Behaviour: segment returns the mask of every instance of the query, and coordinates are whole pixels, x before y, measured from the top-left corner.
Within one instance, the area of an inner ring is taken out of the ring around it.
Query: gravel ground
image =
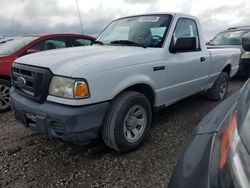
[[[154,116],[153,127],[150,135],[146,142],[141,148],[134,152],[129,154],[119,154],[109,149],[101,141],[85,146],[73,146],[53,140],[49,140],[41,135],[26,129],[16,124],[12,113],[8,113],[0,114],[0,187],[102,187],[166,187],[181,150],[190,137],[193,130],[200,121],[217,103],[209,101],[198,95],[186,99],[165,109],[162,110]],[[230,83],[229,94],[231,94],[243,85],[244,80],[234,80]]]

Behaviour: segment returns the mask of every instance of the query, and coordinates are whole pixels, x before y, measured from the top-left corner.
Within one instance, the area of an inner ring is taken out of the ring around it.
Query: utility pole
[[[84,32],[83,31],[83,26],[81,16],[79,7],[78,0],[76,0],[76,4],[78,13],[79,20],[81,28],[82,36]]]

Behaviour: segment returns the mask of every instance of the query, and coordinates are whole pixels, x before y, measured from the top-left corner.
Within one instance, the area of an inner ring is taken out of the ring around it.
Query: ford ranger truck
[[[175,13],[159,13],[155,14],[146,14],[122,18],[112,21],[100,35],[92,46],[49,51],[22,57],[16,60],[12,68],[12,78],[13,86],[10,92],[13,110],[17,121],[24,125],[24,127],[34,129],[50,137],[77,144],[87,143],[96,138],[101,137],[107,146],[119,152],[130,152],[138,148],[144,141],[150,131],[152,116],[152,112],[172,104],[184,98],[200,92],[206,92],[209,99],[216,100],[221,100],[225,98],[227,91],[229,79],[238,71],[240,55],[240,49],[207,49],[199,21],[193,16]]]

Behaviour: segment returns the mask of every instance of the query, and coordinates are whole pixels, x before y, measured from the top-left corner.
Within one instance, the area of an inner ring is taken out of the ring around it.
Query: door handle
[[[165,70],[165,66],[155,66],[157,67],[153,67],[153,71],[156,71]]]
[[[207,59],[205,57],[201,57],[200,60],[202,62],[203,62]]]

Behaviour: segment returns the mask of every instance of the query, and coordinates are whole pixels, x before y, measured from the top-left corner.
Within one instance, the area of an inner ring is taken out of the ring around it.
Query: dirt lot
[[[191,97],[160,111],[154,118],[152,131],[150,137],[140,149],[132,153],[124,155],[119,154],[109,149],[101,142],[92,143],[91,145],[74,147],[61,142],[48,140],[41,135],[29,130],[27,130],[15,123],[12,113],[0,114],[0,187],[102,187],[165,187],[168,182],[180,151],[190,137],[193,130],[205,114],[207,114],[217,103],[209,101],[198,95]],[[231,94],[243,85],[244,80],[233,80],[230,85],[229,94]]]

